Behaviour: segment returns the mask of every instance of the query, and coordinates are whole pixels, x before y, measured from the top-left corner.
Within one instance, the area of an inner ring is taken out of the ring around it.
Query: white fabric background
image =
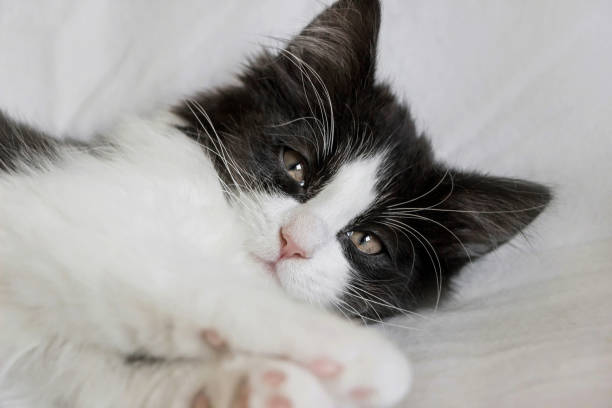
[[[527,235],[468,268],[458,281],[454,300],[437,311],[424,312],[424,317],[400,317],[392,322],[410,329],[389,326],[382,329],[401,343],[414,362],[416,379],[413,391],[403,406],[417,407],[564,406],[612,407],[612,154],[612,2],[568,0],[438,0],[383,0],[384,10],[379,74],[393,83],[397,93],[410,103],[421,129],[429,133],[440,156],[456,166],[486,170],[495,174],[524,177],[555,186],[556,200],[528,231]],[[147,112],[190,92],[230,81],[247,54],[255,53],[257,44],[271,42],[267,36],[290,37],[325,5],[315,0],[272,0],[221,2],[210,0],[104,2],[74,0],[38,1],[0,0],[0,109],[60,136],[87,137],[106,128],[127,112]]]

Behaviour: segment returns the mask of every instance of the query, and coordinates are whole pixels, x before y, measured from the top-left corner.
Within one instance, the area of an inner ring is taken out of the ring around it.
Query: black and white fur
[[[267,407],[279,395],[295,407],[392,406],[409,389],[410,375],[404,356],[378,335],[318,308],[302,304],[302,300],[369,321],[427,304],[436,304],[450,277],[466,264],[510,239],[538,215],[550,199],[550,191],[538,184],[456,171],[435,160],[426,137],[418,134],[408,111],[375,76],[376,45],[380,16],[378,0],[341,0],[323,12],[281,51],[261,54],[241,77],[241,84],[195,96],[168,112],[149,118],[131,118],[91,144],[52,142],[39,133],[2,118],[0,153],[0,407],[200,406],[200,395],[214,407],[231,407],[242,384],[250,384],[249,407]],[[307,184],[303,188],[288,176],[281,159],[285,148],[299,152],[308,162]],[[358,230],[377,235],[385,248],[375,256],[358,252],[346,233]],[[285,230],[309,255],[278,260],[283,237]],[[263,380],[271,370],[286,376],[282,385],[272,386]],[[339,369],[330,376],[314,366],[322,360]],[[211,331],[222,341],[210,341]]]

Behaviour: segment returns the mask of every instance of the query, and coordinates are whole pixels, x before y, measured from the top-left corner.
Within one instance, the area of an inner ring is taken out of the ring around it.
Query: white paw
[[[306,370],[289,362],[277,361],[268,361],[252,369],[248,376],[248,404],[243,406],[250,408],[334,408],[334,404],[327,392],[313,375]]]
[[[333,316],[310,309],[304,314],[304,309],[297,308],[291,318],[278,325],[279,330],[251,330],[249,336],[237,337],[238,330],[231,331],[227,337],[221,330],[206,331],[203,336],[208,345],[221,349],[237,352],[245,352],[285,358],[294,363],[293,370],[298,366],[307,371],[316,382],[320,383],[334,402],[334,406],[351,407],[389,407],[399,402],[409,390],[411,383],[411,374],[406,357],[392,344],[372,329],[357,326]],[[301,398],[306,398],[303,392],[298,395],[283,395],[287,398],[291,397],[292,406],[298,406]],[[294,380],[286,382],[288,388]],[[260,408],[266,405],[252,405]],[[277,407],[284,408],[283,404]]]
[[[217,374],[218,378],[215,385],[197,394],[190,408],[336,408],[334,402],[315,376],[307,370],[289,361],[234,357],[222,364]]]
[[[318,347],[318,354],[322,356],[310,362],[308,367],[323,383],[337,402],[344,406],[390,407],[399,402],[407,393],[411,384],[411,374],[406,357],[391,344],[371,329],[359,328],[358,332],[343,331]]]

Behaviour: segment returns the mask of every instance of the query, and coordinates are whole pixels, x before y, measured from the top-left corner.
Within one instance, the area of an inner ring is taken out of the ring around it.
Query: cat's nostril
[[[298,258],[308,258],[306,251],[301,248],[295,241],[292,237],[281,228],[280,233],[281,246],[279,259]]]

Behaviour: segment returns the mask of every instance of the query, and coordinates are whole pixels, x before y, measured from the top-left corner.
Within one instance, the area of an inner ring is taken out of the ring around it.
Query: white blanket
[[[409,101],[421,129],[431,135],[438,155],[456,166],[486,170],[494,174],[522,177],[554,186],[556,201],[518,240],[467,268],[457,282],[454,299],[436,311],[424,311],[421,316],[397,318],[382,328],[402,344],[414,363],[415,385],[405,407],[505,407],[557,406],[612,407],[612,159],[612,1],[545,0],[479,1],[385,0],[380,49],[380,76],[391,81],[397,94]],[[60,136],[87,137],[106,128],[127,112],[145,112],[199,89],[226,83],[258,45],[273,42],[268,36],[289,38],[324,6],[315,0],[272,0],[221,2],[210,0],[103,2],[71,0],[39,1],[0,0],[0,108]]]

